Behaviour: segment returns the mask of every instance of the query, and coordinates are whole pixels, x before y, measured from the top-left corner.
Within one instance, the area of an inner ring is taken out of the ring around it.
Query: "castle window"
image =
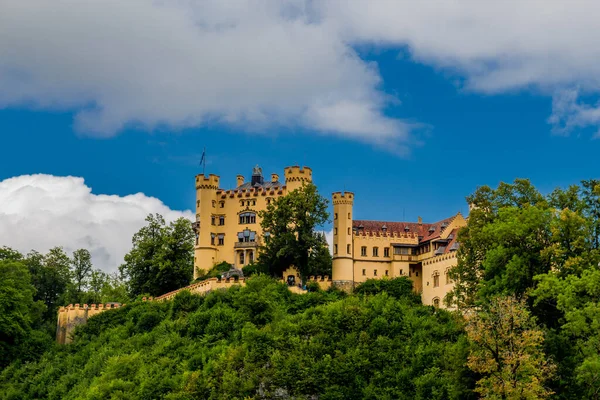
[[[252,203],[252,205],[256,205],[256,200],[253,200]]]
[[[334,213],[334,219],[337,220],[338,218],[338,213]]]
[[[365,276],[366,276],[366,269],[363,269],[362,271],[362,275]]]
[[[391,249],[387,248],[384,248],[384,257],[388,257],[390,256],[390,252],[389,250]]]
[[[271,204],[271,198],[267,198],[266,200],[266,204],[268,205]]]
[[[367,248],[366,246],[362,246],[361,249],[361,256],[366,256],[367,254]]]
[[[375,269],[374,272],[374,276],[377,276],[377,269]]]
[[[252,212],[245,212],[247,213],[243,213],[239,214],[239,223],[242,224],[252,224],[256,222],[256,214]]]
[[[351,219],[351,213],[348,213],[348,219]]]
[[[337,235],[337,228],[334,228],[334,235]]]
[[[439,273],[438,271],[434,271],[433,276],[433,287],[439,287]]]
[[[221,226],[225,224],[225,218],[224,216],[220,216],[219,219],[219,225],[221,225]]]
[[[351,235],[351,229],[349,226],[347,230],[348,231],[348,235]]]
[[[450,284],[453,283],[451,278],[449,274],[450,269],[446,269],[445,274],[446,280],[446,284]]]
[[[336,244],[334,244],[334,254],[337,254],[338,252],[338,245]]]
[[[222,201],[219,203],[220,207],[220,208],[224,208],[224,202]]]
[[[211,233],[211,245],[215,245],[215,239],[216,235],[213,233]]]
[[[254,252],[250,251],[249,254],[249,263],[253,263],[254,259]]]
[[[416,278],[417,277],[419,276],[419,272],[417,270],[415,273]]]
[[[385,270],[385,276],[389,276],[389,271],[387,270]]]
[[[216,202],[214,199],[212,202],[212,207],[215,208],[216,206]]]
[[[244,252],[240,252],[239,261],[240,259],[240,264],[243,265],[244,265]]]
[[[245,203],[244,200],[240,200],[240,206],[242,206],[243,207]]]
[[[215,225],[215,216],[211,216],[211,225]]]
[[[222,246],[223,244],[224,246],[224,234],[219,234],[218,237],[218,245]]]
[[[347,246],[347,254],[351,254],[351,246],[349,243]]]
[[[373,252],[372,250],[373,256],[374,257],[378,257],[378,247],[373,247]]]
[[[256,232],[245,229],[244,231],[240,232],[238,232],[238,242],[243,243],[251,242],[255,242],[256,238]]]
[[[198,245],[199,241],[199,234],[197,233],[195,233],[195,244]]]
[[[200,200],[197,200],[197,208],[201,207],[200,206]]]
[[[436,296],[433,300],[433,306],[437,308],[439,308],[440,304],[440,299],[437,297]]]
[[[403,276],[401,275],[403,275],[403,271],[401,268],[399,271],[399,275]]]

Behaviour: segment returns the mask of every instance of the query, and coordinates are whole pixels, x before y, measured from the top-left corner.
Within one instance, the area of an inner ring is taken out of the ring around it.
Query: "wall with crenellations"
[[[59,307],[58,314],[56,340],[58,344],[67,344],[72,342],[73,331],[77,326],[85,324],[89,318],[102,312],[113,309],[125,306],[125,304],[121,305],[120,303],[110,303],[106,304],[81,304],[71,304],[65,307]]]

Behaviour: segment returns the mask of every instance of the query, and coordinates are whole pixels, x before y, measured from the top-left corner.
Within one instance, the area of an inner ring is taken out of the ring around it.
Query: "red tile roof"
[[[382,227],[386,226],[388,234],[392,234],[403,235],[408,234],[412,235],[416,233],[420,238],[419,242],[422,243],[439,237],[445,227],[441,226],[445,224],[446,226],[450,224],[454,217],[450,217],[435,223],[423,223],[421,224],[413,222],[393,222],[383,221],[361,220],[353,220],[353,228],[358,229],[362,226],[362,232],[366,235],[375,235],[384,233]],[[407,226],[409,230],[405,230]],[[433,228],[431,232],[429,228]]]

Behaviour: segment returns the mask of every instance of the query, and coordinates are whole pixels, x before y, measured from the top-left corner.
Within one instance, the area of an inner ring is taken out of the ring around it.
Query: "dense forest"
[[[541,399],[600,399],[600,181],[591,180],[543,195],[525,179],[493,188],[481,187],[467,199],[472,207],[467,226],[459,234],[458,264],[450,273],[456,287],[445,300],[450,311],[422,305],[408,278],[369,280],[349,294],[334,289],[294,295],[272,276],[289,264],[299,265],[303,275],[328,267],[330,256],[322,251],[324,244],[312,225],[281,224],[282,216],[314,215],[313,224],[326,217],[322,200],[312,188],[269,210],[264,220],[286,240],[275,240],[266,245],[257,263],[244,271],[255,274],[244,286],[197,296],[184,291],[171,302],[139,302],[140,296],[168,291],[190,282],[193,234],[185,221],[164,222],[160,216],[148,216],[148,224],[135,236],[119,275],[110,276],[94,270],[85,249],[68,256],[59,247],[44,255],[33,252],[25,256],[6,247],[0,251],[0,399],[194,399],[198,398],[393,399]],[[97,315],[76,330],[74,343],[65,347],[52,344],[56,307],[67,302],[127,301],[128,306]],[[217,266],[202,276],[216,276],[227,266]],[[102,277],[97,284],[93,275]]]

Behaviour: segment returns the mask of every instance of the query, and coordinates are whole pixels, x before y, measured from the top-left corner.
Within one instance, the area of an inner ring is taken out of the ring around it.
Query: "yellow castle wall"
[[[435,299],[438,299],[441,307],[446,307],[443,303],[446,295],[454,288],[454,284],[449,278],[447,274],[449,269],[455,266],[457,261],[456,252],[452,252],[446,254],[440,255],[427,260],[422,263],[423,273],[423,283],[422,300],[424,304],[433,305]],[[437,273],[439,277],[437,288],[434,284],[434,277]]]
[[[220,177],[213,175],[197,175],[196,180],[197,197],[196,202],[196,221],[195,228],[198,238],[195,248],[194,267],[194,280],[198,277],[200,270],[208,271],[217,263],[226,262],[240,268],[250,263],[251,258],[256,260],[258,248],[265,239],[260,224],[259,212],[265,210],[272,201],[300,187],[305,183],[312,183],[312,170],[308,167],[291,166],[284,169],[283,182],[277,173],[264,177],[265,183],[279,181],[281,185],[265,190],[261,188],[237,189],[225,190],[220,187]],[[238,233],[246,229],[255,232],[256,238],[254,243],[250,242],[238,245]],[[256,217],[254,223],[239,223],[239,215],[246,212],[254,213]],[[244,177],[240,175],[236,178],[238,187],[244,183]],[[219,235],[223,235],[223,244],[219,244]],[[214,245],[211,240],[211,234],[215,234]],[[224,224],[220,225],[220,217],[224,217]],[[244,253],[243,261],[239,256]]]
[[[124,306],[117,303],[113,304],[93,304],[89,305],[71,304],[65,307],[60,307],[58,311],[56,338],[57,344],[67,344],[72,342],[74,329],[78,326],[86,323],[89,318],[102,312]]]

